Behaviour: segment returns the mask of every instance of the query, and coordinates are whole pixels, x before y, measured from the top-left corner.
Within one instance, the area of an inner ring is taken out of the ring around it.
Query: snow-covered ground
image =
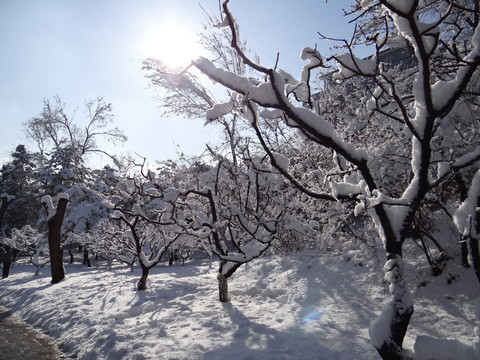
[[[115,266],[110,270],[98,262],[92,269],[78,264],[66,264],[67,279],[56,285],[50,285],[49,268],[43,268],[38,277],[33,277],[34,267],[18,264],[12,268],[10,277],[0,281],[0,304],[10,308],[15,314],[55,338],[63,351],[68,355],[80,359],[307,359],[379,359],[370,342],[368,332],[369,323],[380,313],[382,303],[390,298],[382,280],[381,267],[373,261],[345,260],[345,256],[305,252],[285,257],[263,257],[238,270],[229,283],[231,302],[224,304],[217,301],[217,284],[215,263],[210,267],[208,261],[198,260],[188,263],[183,269],[180,265],[156,267],[149,277],[148,290],[141,292],[134,290],[140,275],[140,270],[131,271],[123,266]],[[413,289],[416,307],[405,345],[412,349],[416,335],[427,335],[440,338],[457,339],[467,343],[478,341],[473,328],[479,325],[474,315],[473,304],[475,298],[480,295],[480,287],[471,269],[467,270],[455,268],[421,286]],[[411,284],[419,284],[424,281],[418,269],[410,275]]]

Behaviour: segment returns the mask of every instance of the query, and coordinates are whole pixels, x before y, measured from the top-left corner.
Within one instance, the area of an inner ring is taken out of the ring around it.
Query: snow
[[[140,205],[136,203],[135,202],[132,206],[132,212],[134,215],[138,215],[144,217],[146,217],[146,215]]]
[[[290,165],[290,159],[283,155],[283,154],[272,152],[272,155],[277,166],[284,171],[287,172]]]
[[[224,16],[223,20],[220,23],[220,21],[215,24],[215,27],[220,28],[222,28],[230,26],[230,23],[227,16]]]
[[[462,203],[454,214],[453,217],[454,222],[457,227],[458,231],[464,236],[471,236],[475,238],[479,235],[475,231],[476,227],[474,222],[476,218],[478,197],[480,193],[480,170],[478,170],[474,177],[466,199]]]
[[[116,210],[112,213],[111,218],[114,219],[118,219],[125,218],[123,214],[118,210]]]
[[[358,183],[354,183],[347,181],[341,182],[337,182],[332,179],[329,183],[333,196],[338,199],[342,197],[351,197],[362,194],[365,186],[365,182],[361,181]]]
[[[210,109],[206,112],[207,123],[220,118],[227,114],[233,110],[233,99],[230,99],[230,101],[226,103],[216,104]]]
[[[295,106],[289,101],[285,92],[285,73],[272,72],[270,81],[257,84],[244,77],[217,67],[210,61],[202,57],[192,62],[200,71],[211,79],[238,93],[248,97],[253,106],[253,102],[265,108],[280,108],[284,106],[288,107],[290,118],[286,118],[288,125],[295,126],[295,119],[300,119],[303,123],[303,127],[316,134],[320,138],[326,138],[335,144],[335,148],[341,153],[346,153],[353,159],[357,161],[363,161],[368,160],[368,154],[364,149],[358,148],[349,143],[342,141],[335,131],[332,125],[314,112],[304,107],[299,107]],[[364,71],[369,73],[376,70],[374,69],[375,61],[358,60],[357,65]],[[211,116],[217,116],[223,112],[219,111],[227,109],[230,105],[224,104],[216,108],[209,110],[207,122],[211,121]],[[248,110],[241,113],[248,121],[252,122],[252,117]]]
[[[386,2],[402,13],[407,14],[411,12],[412,8],[415,4],[415,0],[387,0]]]
[[[463,167],[467,165],[469,163],[471,163],[475,161],[480,158],[480,146],[477,146],[475,150],[472,153],[466,154],[456,159],[452,166],[459,167]]]
[[[194,260],[184,266],[159,266],[151,269],[147,291],[135,291],[135,285],[142,273],[138,266],[132,272],[126,267],[113,264],[111,271],[106,264],[94,261],[94,268],[88,268],[76,263],[66,265],[66,280],[51,286],[48,266],[41,269],[39,276],[33,277],[34,267],[17,263],[12,269],[10,277],[3,280],[0,289],[0,304],[11,309],[13,313],[55,338],[63,351],[69,356],[79,360],[108,359],[124,360],[135,359],[257,359],[315,359],[332,360],[371,360],[380,358],[370,342],[368,330],[370,322],[377,316],[388,295],[382,281],[382,272],[371,257],[348,260],[330,253],[319,254],[313,251],[282,257],[262,257],[242,267],[230,278],[229,285],[231,303],[221,304],[218,299],[216,266],[209,266],[208,260]],[[417,288],[414,294],[416,307],[405,343],[406,348],[413,349],[416,335],[443,339],[440,345],[445,346],[452,340],[463,342],[463,349],[478,340],[472,330],[479,322],[473,321],[474,299],[479,295],[478,286],[471,286],[476,281],[472,270],[459,269],[462,280],[447,286],[445,276],[435,277],[429,284]]]
[[[390,320],[393,315],[393,306],[390,302],[385,305],[382,310],[381,314],[370,324],[369,331],[370,338],[373,346],[377,347],[381,347],[383,344],[386,337],[387,339],[390,335]]]
[[[269,104],[276,104],[278,103],[276,95],[271,86],[270,83],[261,83],[257,85],[251,82],[249,79],[216,67],[213,63],[204,57],[201,57],[196,60],[193,63],[197,68],[211,79],[218,82],[227,84],[233,90],[242,94],[249,94],[249,97],[256,100],[261,99],[260,103],[265,106]]]
[[[115,204],[114,204],[108,200],[103,200],[102,203],[107,209],[115,209]]]
[[[47,214],[47,219],[49,220],[54,217],[56,213],[56,209],[53,204],[53,202],[51,196],[47,195],[43,195],[41,199],[41,203],[44,204]]]
[[[441,162],[438,164],[437,173],[437,179],[441,179],[449,173],[451,169],[450,163],[446,162]]]
[[[68,201],[70,197],[69,194],[65,193],[59,193],[59,195],[58,193],[56,197],[59,201],[61,199],[66,199]]]
[[[432,337],[420,336],[417,340],[415,351],[418,360],[478,360],[480,357],[480,343],[472,346],[468,345],[456,340],[445,340],[433,338]]]
[[[169,188],[165,190],[163,195],[163,199],[165,202],[174,203],[177,199],[179,195],[179,190],[173,188]]]
[[[376,69],[377,68],[376,57],[366,60],[360,59],[356,57],[349,53],[344,54],[335,56],[335,58],[337,65],[339,71],[333,75],[333,80],[340,80],[347,79],[358,74],[375,75]]]
[[[303,68],[301,74],[301,81],[305,84],[309,83],[310,73],[312,69],[323,65],[323,61],[321,55],[317,50],[310,47],[307,47],[302,50],[301,55],[301,60],[308,60],[308,62]],[[306,101],[309,99],[305,96],[300,96],[299,99],[301,101]]]
[[[354,212],[354,216],[358,216],[364,211],[365,207],[365,203],[362,202],[358,203],[355,207]]]

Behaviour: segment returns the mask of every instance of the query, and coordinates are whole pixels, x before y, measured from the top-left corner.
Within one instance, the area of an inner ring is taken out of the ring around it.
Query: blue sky
[[[149,43],[162,36],[175,37],[175,29],[167,34],[158,34],[158,28],[167,23],[195,34],[208,19],[198,4],[211,13],[218,15],[218,0],[138,0],[0,0],[0,122],[0,163],[19,143],[26,144],[31,151],[36,150],[24,137],[20,125],[41,112],[43,99],[49,99],[58,94],[66,104],[67,114],[72,114],[75,108],[81,108],[85,100],[102,97],[113,105],[116,126],[123,130],[129,138],[127,144],[109,151],[136,152],[152,161],[176,157],[177,148],[189,155],[200,153],[204,148],[204,143],[218,138],[219,134],[215,127],[203,127],[203,121],[165,117],[141,69],[141,61],[149,55]],[[350,37],[352,28],[342,16],[341,8],[348,8],[352,0],[306,0],[286,1],[264,0],[230,0],[230,8],[240,25],[242,36],[247,38],[247,46],[260,55],[264,65],[273,66],[277,52],[280,52],[280,66],[297,76],[302,65],[299,55],[303,47],[316,45],[326,54],[331,44],[319,40],[318,31],[336,37]],[[74,115],[81,121],[81,111]]]

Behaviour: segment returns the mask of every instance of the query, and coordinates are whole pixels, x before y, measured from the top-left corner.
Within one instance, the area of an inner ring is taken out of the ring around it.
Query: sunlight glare
[[[154,58],[162,61],[163,63],[172,68],[182,68],[186,66],[200,54],[200,46],[198,43],[196,35],[187,28],[175,22],[168,22],[150,31],[142,45],[142,51],[145,56],[149,58]]]

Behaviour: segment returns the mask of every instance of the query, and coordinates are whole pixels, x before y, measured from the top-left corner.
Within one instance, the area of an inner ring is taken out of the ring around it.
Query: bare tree
[[[100,97],[94,100],[86,101],[84,109],[85,120],[81,122],[75,118],[76,111],[69,117],[65,111],[65,104],[58,95],[52,101],[45,99],[42,111],[39,116],[35,117],[23,124],[27,136],[35,142],[41,155],[66,146],[75,149],[76,153],[81,157],[91,154],[101,154],[107,156],[117,165],[118,161],[115,156],[103,150],[98,140],[124,143],[128,138],[117,127],[109,127],[113,120],[112,105]]]

